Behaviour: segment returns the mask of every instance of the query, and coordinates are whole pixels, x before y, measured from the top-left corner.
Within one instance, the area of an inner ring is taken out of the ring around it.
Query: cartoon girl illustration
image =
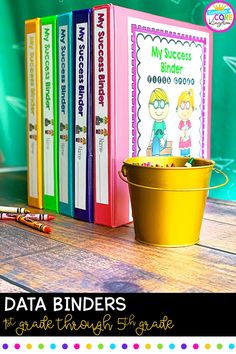
[[[190,156],[191,140],[191,135],[190,137],[191,129],[192,125],[191,124],[190,118],[195,108],[194,107],[194,93],[192,89],[190,89],[190,90],[182,92],[179,97],[177,106],[176,111],[180,119],[180,121],[178,127],[180,137],[179,142],[180,155],[183,156]]]
[[[162,88],[157,88],[151,92],[149,103],[149,114],[154,120],[151,137],[150,140],[149,147],[151,147],[152,156],[160,155],[162,150],[166,148],[167,142],[166,124],[165,124],[164,120],[167,116],[169,111],[169,101],[166,93]]]

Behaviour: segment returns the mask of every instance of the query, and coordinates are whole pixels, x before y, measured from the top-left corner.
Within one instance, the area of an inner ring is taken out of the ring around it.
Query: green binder
[[[43,128],[43,163],[44,205],[44,209],[58,212],[59,208],[58,177],[58,125],[57,102],[57,36],[56,38],[57,30],[57,16],[50,16],[48,17],[41,18],[41,24],[42,72],[42,106]]]

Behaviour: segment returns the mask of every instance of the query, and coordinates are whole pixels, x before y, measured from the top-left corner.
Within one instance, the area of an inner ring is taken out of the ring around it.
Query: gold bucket
[[[214,161],[198,158],[194,159],[193,167],[183,167],[190,158],[169,156],[167,157],[140,157],[128,158],[123,162],[122,171],[119,171],[119,175],[122,180],[129,184],[129,188],[135,232],[135,239],[140,242],[164,247],[176,247],[193,245],[199,241],[200,232],[208,191],[214,189],[224,186],[228,183],[228,178],[225,173],[214,168]],[[214,186],[209,186],[212,170],[223,175],[225,179],[224,183]],[[144,163],[154,166],[158,165],[161,167],[148,167],[141,165]],[[166,167],[172,165],[176,167]]]

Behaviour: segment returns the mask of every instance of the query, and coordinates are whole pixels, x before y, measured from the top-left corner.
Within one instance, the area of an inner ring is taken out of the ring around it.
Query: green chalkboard
[[[29,18],[40,17],[66,12],[72,10],[86,8],[105,3],[110,3],[110,1],[87,0],[82,1],[74,0],[40,0],[36,1],[28,0],[1,0],[0,22],[2,38],[0,52],[0,126],[1,130],[0,145],[0,166],[26,166],[25,96],[24,67],[24,20]],[[210,196],[216,198],[236,201],[236,145],[235,141],[236,123],[235,105],[236,79],[236,24],[229,31],[222,33],[214,33],[213,56],[212,101],[211,142],[211,158],[216,161],[217,166],[227,173],[230,179],[229,184],[225,187],[211,192]],[[204,25],[203,14],[205,8],[211,1],[199,0],[115,0],[114,4],[171,18],[201,25]],[[216,184],[221,182],[221,176],[214,175],[211,183]],[[230,0],[231,5],[236,9],[236,0]]]

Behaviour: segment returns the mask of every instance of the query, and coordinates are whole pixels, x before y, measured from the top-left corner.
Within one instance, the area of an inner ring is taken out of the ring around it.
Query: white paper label
[[[64,25],[59,27],[59,64],[58,68],[59,72],[59,200],[64,203],[68,203],[68,26]]]
[[[130,78],[130,109],[130,119],[129,128],[135,135],[130,134],[130,151],[134,155],[146,156],[157,155],[162,155],[207,157],[208,115],[208,91],[209,75],[208,71],[209,55],[209,35],[202,31],[163,24],[146,21],[135,18],[129,18],[130,38],[129,46],[130,50]]]
[[[53,108],[54,110],[53,101],[53,78],[52,55],[52,25],[43,25],[42,28],[42,85],[43,107],[43,113],[44,141],[43,145],[44,157],[44,194],[51,196],[54,196],[54,123]]]
[[[107,10],[105,9],[95,11],[94,15],[95,17],[94,53],[95,61],[95,71],[94,75],[95,85],[95,109],[96,123],[95,130],[96,168],[96,203],[108,204],[109,198],[108,194],[109,190],[108,181],[108,112],[108,86],[107,81],[108,81],[107,58]]]
[[[80,23],[76,25],[76,69],[75,76],[76,74],[75,112],[76,123],[75,130],[75,207],[86,211],[86,193],[87,185],[86,187],[87,167],[87,106],[88,102],[87,91],[87,65],[88,55],[87,32],[87,23]]]
[[[29,168],[28,172],[29,178],[28,177],[29,189],[29,195],[34,198],[38,198],[38,156],[37,152],[38,148],[37,138],[37,127],[36,104],[37,104],[36,99],[36,33],[27,34],[27,80],[28,102],[27,118],[28,124],[28,159],[28,168]]]

